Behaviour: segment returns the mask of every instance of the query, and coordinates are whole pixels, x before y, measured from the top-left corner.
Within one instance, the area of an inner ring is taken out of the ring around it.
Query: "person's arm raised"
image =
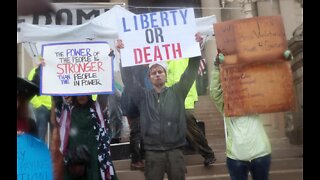
[[[224,103],[223,92],[220,77],[220,69],[219,67],[222,62],[223,64],[224,59],[224,55],[222,53],[218,53],[215,59],[213,70],[211,74],[210,92],[210,96],[216,105],[216,106],[220,112],[221,113],[223,114],[224,112]]]
[[[180,93],[183,97],[186,97],[192,85],[196,79],[198,70],[200,63],[201,56],[197,56],[195,57],[189,58],[188,66],[187,67],[183,74],[181,76],[180,80],[176,85],[176,87]],[[195,37],[196,42],[199,42],[200,47],[204,45],[200,45],[203,43],[203,39],[200,34],[201,33],[197,33],[196,32]]]
[[[133,70],[134,67],[122,67],[122,61],[120,56],[120,66],[121,76],[123,83],[125,87],[132,96],[132,97],[136,104],[139,100],[140,100],[142,96],[141,97],[144,88],[142,87],[141,82],[138,82],[134,75]],[[120,49],[124,48],[124,44],[122,40],[118,39],[116,42],[116,48],[120,55]]]

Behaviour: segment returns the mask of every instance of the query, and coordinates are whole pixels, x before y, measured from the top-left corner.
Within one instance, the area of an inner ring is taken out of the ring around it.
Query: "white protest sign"
[[[108,43],[103,41],[92,41],[88,42],[68,42],[44,44],[42,46],[42,55],[45,60],[45,66],[42,67],[41,82],[40,81],[41,89],[41,94],[54,95],[72,95],[103,94],[108,94],[113,93],[113,62],[114,56],[109,56],[110,51],[110,47]]]
[[[135,15],[129,15],[129,14],[120,16],[119,31],[119,37],[124,43],[124,47],[121,51],[121,59],[123,67],[130,66],[153,63],[161,61],[171,60],[192,57],[201,55],[199,44],[195,41],[196,25],[194,14],[194,11],[191,7],[186,9],[180,9]]]

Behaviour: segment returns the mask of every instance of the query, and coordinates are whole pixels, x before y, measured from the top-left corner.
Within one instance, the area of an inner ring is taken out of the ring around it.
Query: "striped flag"
[[[198,69],[198,73],[200,76],[204,76],[202,75],[206,74],[206,61],[203,57],[200,61],[200,64]]]

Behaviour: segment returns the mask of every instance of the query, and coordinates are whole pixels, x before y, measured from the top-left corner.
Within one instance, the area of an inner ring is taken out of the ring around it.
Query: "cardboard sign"
[[[17,180],[31,179],[52,180],[53,178],[53,173],[52,162],[51,158],[50,153],[46,145],[40,140],[30,135],[27,134],[17,135]]]
[[[113,63],[114,55],[109,55],[110,51],[110,47],[107,42],[93,42],[88,42],[51,43],[42,45],[42,55],[45,60],[46,64],[42,69],[41,80],[41,94],[56,95],[71,95],[103,94],[113,93]]]
[[[181,9],[141,14],[123,15],[119,20],[119,38],[123,40],[124,44],[124,48],[119,51],[121,51],[122,67],[154,63],[168,60],[172,60],[193,57],[201,55],[199,43],[195,41],[196,25],[193,8],[188,8],[186,9]]]
[[[224,91],[224,111],[226,116],[237,116],[258,113],[267,113],[294,110],[295,106],[295,98],[292,79],[291,66],[289,62],[274,62],[270,63],[265,63],[245,65],[230,66],[222,65],[221,68],[221,77],[222,87]]]
[[[236,49],[236,38],[234,34],[235,26],[236,21],[234,21],[230,20],[232,21],[227,21],[213,24],[214,28],[215,36],[217,47],[221,53],[223,53],[225,56],[230,55],[236,54],[237,50]],[[229,64],[228,61],[224,61],[228,64]]]
[[[245,19],[228,21],[214,24],[214,30],[216,34],[216,40],[218,49],[225,55],[233,55],[233,58],[226,58],[224,64],[239,64],[255,62],[259,61],[260,62],[264,61],[266,62],[279,61],[283,60],[283,53],[287,48],[287,44],[283,22],[281,16],[261,16],[259,17],[249,18]]]
[[[245,19],[237,23],[237,27],[235,33],[237,44],[236,42],[237,48],[238,56],[240,60],[245,62],[264,61],[271,61],[284,59],[283,57],[283,53],[287,48],[287,42],[284,27],[281,16],[273,16],[269,17],[259,17],[251,19]]]
[[[214,24],[214,29],[216,36],[217,50],[225,55],[225,59],[221,67],[221,81],[224,92],[224,110],[226,116],[238,116],[256,113],[267,113],[293,110],[295,107],[295,101],[292,76],[290,63],[285,61],[283,54],[287,48],[287,44],[282,17],[280,16],[261,16],[257,17],[228,21]]]

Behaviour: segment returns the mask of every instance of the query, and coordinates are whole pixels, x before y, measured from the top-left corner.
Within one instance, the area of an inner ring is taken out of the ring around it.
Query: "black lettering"
[[[162,29],[160,28],[155,28],[155,31],[156,41],[158,44],[160,38],[160,42],[163,42],[164,40],[162,33]]]
[[[80,9],[77,9],[77,25],[82,24],[82,18],[84,18],[86,20],[90,20],[92,16],[96,17],[99,16],[100,12],[99,10],[94,10],[90,11],[87,15],[83,10]]]
[[[67,20],[66,25],[72,25],[72,14],[71,10],[67,9],[61,9],[57,11],[56,14],[56,25],[61,25],[62,21],[63,17],[62,19],[62,14],[66,14]]]
[[[152,29],[148,29],[145,31],[146,39],[147,43],[153,43],[154,41],[154,37],[153,30]]]
[[[52,24],[52,19],[51,14],[45,14],[41,16],[45,16],[46,21],[45,24],[46,25]],[[34,24],[38,25],[39,23],[39,19],[40,15],[33,15],[33,20],[32,24]]]

